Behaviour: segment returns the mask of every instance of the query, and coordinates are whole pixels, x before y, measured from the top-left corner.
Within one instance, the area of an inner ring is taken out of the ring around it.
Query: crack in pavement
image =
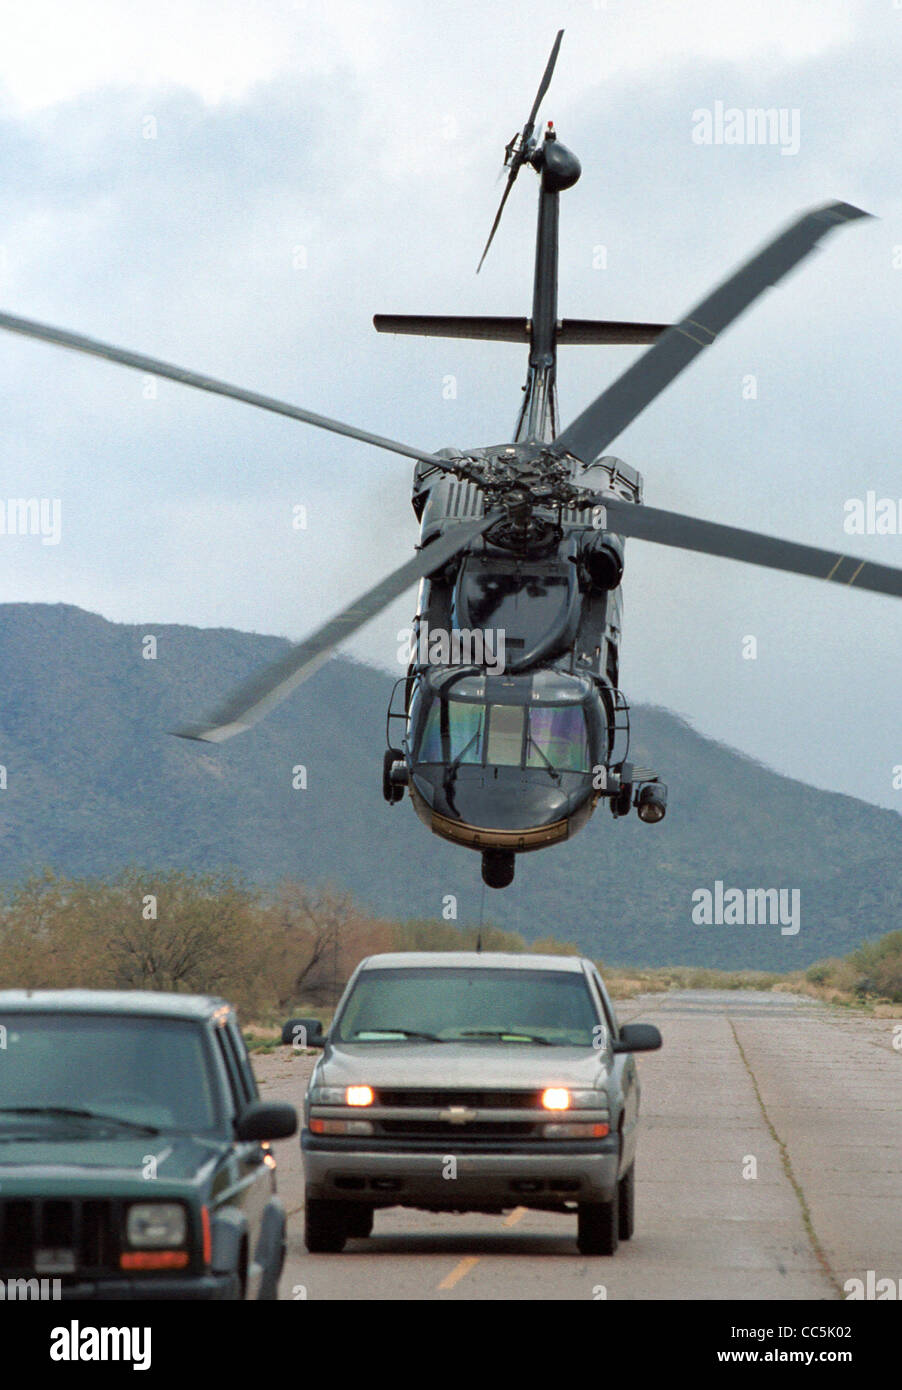
[[[802,1219],[814,1253],[840,1300],[844,1298],[844,1291],[829,1261],[817,1235],[804,1192],[794,1173],[787,1145],[777,1132],[768,1113],[755,1075],[740,1041],[737,1030],[732,1018],[728,1017],[728,1022],[744,1067],[749,1077],[765,1123],[779,1151],[784,1172],[793,1190],[799,1205]]]

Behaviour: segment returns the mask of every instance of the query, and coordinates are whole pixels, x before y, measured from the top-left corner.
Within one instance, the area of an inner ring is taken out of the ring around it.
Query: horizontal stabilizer
[[[373,320],[375,328],[380,332],[453,338],[487,339],[512,342],[529,342],[529,321],[522,317],[508,317],[376,314]]]
[[[557,338],[558,345],[595,344],[652,344],[665,332],[669,325],[663,324],[577,319],[568,318],[558,321]]]
[[[388,333],[529,343],[531,324],[529,319],[521,317],[479,316],[412,315],[376,314],[373,321],[377,331]],[[557,342],[561,345],[592,344],[647,344],[655,342],[670,325],[599,320],[565,319],[557,323]]]

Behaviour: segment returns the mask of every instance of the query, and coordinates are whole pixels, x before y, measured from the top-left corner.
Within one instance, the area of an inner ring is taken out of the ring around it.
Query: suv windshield
[[[494,1042],[500,1044],[537,1041],[569,1046],[593,1046],[593,1030],[599,1022],[586,981],[581,972],[485,967],[413,967],[362,970],[335,1026],[334,1038],[345,1042],[418,1041],[417,1034],[445,1041]]]
[[[43,1119],[76,1128],[91,1121],[61,1112],[83,1110],[133,1124],[194,1132],[215,1129],[219,1120],[201,1026],[177,1019],[26,1012],[2,1016],[6,1043],[0,1055],[0,1138],[26,1124],[30,1132]]]

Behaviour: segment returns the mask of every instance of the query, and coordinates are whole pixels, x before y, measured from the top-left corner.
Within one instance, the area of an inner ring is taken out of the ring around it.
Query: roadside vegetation
[[[798,978],[800,990],[829,1002],[874,1006],[880,1012],[899,1012],[884,1007],[888,1005],[902,1005],[902,930],[895,930],[873,941],[865,943],[847,957],[826,959],[813,965]]]
[[[528,943],[522,935],[486,924],[481,931],[442,920],[389,921],[371,915],[347,893],[288,880],[272,892],[227,875],[174,871],[150,875],[131,869],[109,879],[65,879],[48,871],[0,892],[0,988],[68,988],[151,989],[217,994],[236,1004],[254,1045],[264,1050],[278,1046],[278,1026],[288,1015],[301,1013],[327,1021],[351,971],[365,955],[387,951],[474,949],[480,936],[483,950],[579,955],[579,945],[550,936]],[[687,989],[769,989],[797,991],[830,1002],[894,1014],[902,1003],[902,931],[896,930],[842,958],[830,958],[794,974],[673,967],[619,969],[598,961],[613,997],[623,999],[642,993]]]

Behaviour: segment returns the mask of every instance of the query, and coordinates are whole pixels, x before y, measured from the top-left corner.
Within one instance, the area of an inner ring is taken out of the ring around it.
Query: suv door
[[[258,1141],[246,1142],[235,1140],[227,1163],[228,1179],[226,1187],[218,1193],[220,1202],[240,1208],[247,1224],[248,1266],[254,1261],[259,1245],[264,1209],[274,1189],[273,1173],[265,1162],[266,1150]],[[228,1081],[228,1097],[231,1109],[230,1122],[233,1126],[250,1101],[257,1099],[257,1088],[236,1023],[233,1015],[214,1029],[215,1044]],[[249,1288],[250,1297],[256,1297],[256,1288]]]

